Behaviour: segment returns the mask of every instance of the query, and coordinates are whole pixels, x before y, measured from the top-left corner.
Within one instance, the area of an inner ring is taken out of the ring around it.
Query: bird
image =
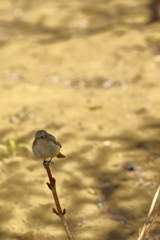
[[[44,130],[38,130],[35,135],[35,138],[32,145],[32,149],[35,156],[39,158],[44,159],[44,161],[45,163],[46,159],[45,161],[46,158],[50,158],[50,161],[48,162],[51,162],[53,157],[62,158],[66,157],[61,153],[60,152],[61,145],[54,136],[48,133]]]

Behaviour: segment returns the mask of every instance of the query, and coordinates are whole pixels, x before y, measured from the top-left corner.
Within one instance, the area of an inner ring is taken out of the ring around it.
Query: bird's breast
[[[48,158],[57,156],[60,150],[60,146],[55,144],[53,141],[48,140],[46,141],[35,141],[33,144],[33,151],[36,156],[40,158]]]

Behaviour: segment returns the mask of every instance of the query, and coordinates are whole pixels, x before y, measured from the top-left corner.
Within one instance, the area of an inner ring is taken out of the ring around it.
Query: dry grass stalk
[[[157,209],[154,217],[149,226],[147,230],[146,230],[148,222],[149,222],[149,219],[152,213],[156,203],[157,199],[159,195],[160,189],[160,183],[155,194],[149,210],[147,217],[144,224],[141,232],[140,235],[137,240],[144,240],[146,238],[150,231],[156,219],[158,214],[160,211],[160,204]]]
[[[144,233],[144,238],[143,236],[142,240],[145,239],[145,238],[149,233],[152,227],[153,226],[156,219],[160,211],[160,205],[159,205],[152,220],[152,221],[149,226],[145,234]]]
[[[56,189],[56,182],[55,178],[53,178],[50,170],[49,165],[50,162],[48,162],[44,161],[44,164],[43,164],[47,172],[50,183],[47,183],[47,184],[49,188],[52,192],[55,203],[57,210],[54,208],[53,207],[53,212],[60,217],[62,224],[66,232],[67,236],[69,240],[74,240],[74,237],[72,235],[65,218],[64,215],[66,212],[65,208],[63,211],[62,211],[59,201]]]

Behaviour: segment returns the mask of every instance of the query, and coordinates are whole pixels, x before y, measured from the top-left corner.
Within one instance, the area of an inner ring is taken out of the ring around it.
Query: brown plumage
[[[50,158],[52,159],[54,157],[60,158],[64,158],[65,156],[61,153],[60,152],[61,145],[54,136],[48,133],[44,130],[40,130],[36,132],[34,142],[33,140],[32,148],[34,155],[39,158],[43,159]]]

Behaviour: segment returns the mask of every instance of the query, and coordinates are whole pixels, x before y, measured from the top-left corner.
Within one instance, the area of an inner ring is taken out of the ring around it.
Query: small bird
[[[48,162],[51,162],[53,157],[62,158],[66,157],[64,155],[60,153],[60,148],[62,147],[61,145],[54,136],[48,133],[44,130],[40,130],[36,132],[34,142],[33,140],[32,148],[34,155],[39,158],[44,159],[44,163],[46,158],[50,158],[50,161]]]

